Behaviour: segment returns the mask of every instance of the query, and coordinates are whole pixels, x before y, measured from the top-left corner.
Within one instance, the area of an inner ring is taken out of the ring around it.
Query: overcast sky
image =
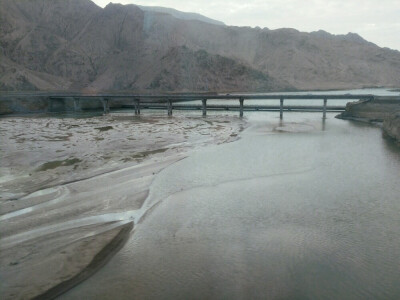
[[[227,25],[267,27],[271,29],[286,27],[308,32],[322,29],[334,34],[345,34],[349,32],[359,33],[363,38],[380,46],[400,50],[400,0],[213,0],[209,1],[199,0],[113,0],[114,3],[146,5],[147,6],[160,6],[169,7],[188,12],[196,12],[211,18],[222,21]],[[111,0],[93,0],[97,4],[103,7],[108,4]]]

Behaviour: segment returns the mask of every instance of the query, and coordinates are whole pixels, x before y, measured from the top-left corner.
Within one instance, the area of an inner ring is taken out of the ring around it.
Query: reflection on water
[[[275,113],[247,113],[251,127],[242,134],[242,139],[233,143],[210,147],[194,152],[186,159],[178,162],[162,171],[153,182],[147,202],[147,207],[160,202],[138,225],[130,241],[101,271],[62,297],[68,299],[84,298],[121,299],[254,299],[400,299],[400,200],[400,152],[383,139],[379,127],[334,119],[332,113],[324,123],[319,114],[291,113],[282,122]]]

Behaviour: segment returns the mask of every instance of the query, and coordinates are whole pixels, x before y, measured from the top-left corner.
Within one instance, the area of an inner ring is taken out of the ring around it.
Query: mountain
[[[152,6],[143,6],[139,5],[138,7],[144,11],[146,13],[156,12],[159,13],[165,13],[171,15],[176,18],[184,20],[195,20],[199,21],[216,25],[220,25],[225,26],[223,22],[212,19],[199,14],[195,13],[182,12],[171,8]]]
[[[291,29],[274,30],[244,27],[223,26],[199,19],[191,20],[186,13],[176,13],[172,10],[143,9],[134,5],[109,4],[103,9],[88,0],[0,0],[0,90],[73,90],[88,89],[96,91],[107,90],[129,90],[141,92],[226,91],[263,91],[355,88],[369,86],[400,86],[400,52],[386,48],[381,48],[353,33],[345,35],[332,35],[323,31],[306,33]]]

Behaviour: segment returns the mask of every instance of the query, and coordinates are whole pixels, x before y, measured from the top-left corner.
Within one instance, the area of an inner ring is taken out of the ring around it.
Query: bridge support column
[[[102,98],[103,107],[104,111],[104,114],[108,114],[110,113],[109,100],[108,98]]]
[[[74,110],[75,112],[80,111],[81,111],[80,100],[80,98],[75,97],[74,99],[73,97],[74,105]]]
[[[282,97],[280,100],[280,119],[284,118],[283,117],[283,106],[284,100]]]
[[[202,115],[205,116],[206,116],[207,112],[207,108],[206,103],[207,103],[207,99],[202,99]]]
[[[327,103],[327,98],[324,98],[323,107],[323,119],[326,119],[326,115]]]
[[[244,99],[245,98],[241,97],[239,98],[240,108],[240,117],[243,117]]]
[[[135,115],[140,115],[140,99],[135,99],[134,101],[135,111]]]
[[[48,97],[48,107],[47,111],[50,112],[54,111],[53,110],[53,99],[50,97]]]
[[[172,100],[170,99],[168,99],[167,104],[168,116],[172,116]]]

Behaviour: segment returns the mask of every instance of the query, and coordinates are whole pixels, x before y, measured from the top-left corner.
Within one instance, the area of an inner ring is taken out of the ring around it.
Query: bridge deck
[[[242,117],[244,111],[252,110],[257,111],[270,110],[274,111],[279,110],[281,119],[284,111],[322,111],[325,119],[327,111],[343,111],[345,106],[327,106],[327,100],[363,100],[399,101],[399,97],[385,97],[368,94],[283,94],[274,93],[262,94],[239,93],[231,94],[190,93],[184,94],[146,94],[124,93],[91,93],[69,92],[0,92],[0,100],[8,100],[18,98],[44,97],[49,99],[49,107],[51,108],[53,101],[68,99],[73,99],[75,110],[80,110],[80,101],[100,100],[103,105],[104,113],[110,113],[110,101],[114,100],[123,101],[127,101],[126,107],[134,107],[136,114],[140,114],[140,108],[157,109],[167,109],[168,115],[172,115],[173,109],[187,110],[192,109],[202,110],[204,116],[208,109],[215,110],[238,110]],[[323,100],[322,106],[314,105],[307,106],[303,105],[284,105],[284,100]],[[280,106],[268,105],[244,105],[244,100],[280,100]],[[199,101],[201,99],[202,105],[188,103],[184,104],[175,104],[181,102]],[[227,100],[239,100],[239,105],[233,105],[224,101]],[[207,104],[207,100],[220,100],[221,104]]]
[[[315,105],[290,105],[282,107],[284,111],[321,111],[322,105],[319,106]],[[243,108],[244,111],[279,111],[281,106],[277,105],[245,105]],[[240,105],[227,105],[207,104],[207,110],[225,110],[240,111]],[[197,104],[173,104],[172,107],[175,110],[201,110],[204,106]],[[164,109],[166,108],[165,104],[161,103],[142,103],[140,108],[147,109]],[[336,105],[334,106],[327,106],[327,111],[344,111],[346,106],[340,106]],[[127,105],[123,108],[129,108],[134,107],[131,105]]]
[[[231,94],[211,94],[207,93],[191,94],[147,94],[125,93],[91,93],[69,92],[0,92],[0,99],[20,97],[37,97],[60,98],[70,98],[91,99],[95,98],[98,99],[102,98],[115,99],[137,99],[146,100],[151,102],[164,101],[190,101],[206,99],[211,100],[211,99],[216,100],[220,99],[233,100],[242,98],[246,100],[251,100],[286,99],[307,99],[311,100],[330,99],[371,99],[377,96],[370,94],[302,94],[298,95],[292,94],[273,94],[269,93],[261,94],[239,93]]]

